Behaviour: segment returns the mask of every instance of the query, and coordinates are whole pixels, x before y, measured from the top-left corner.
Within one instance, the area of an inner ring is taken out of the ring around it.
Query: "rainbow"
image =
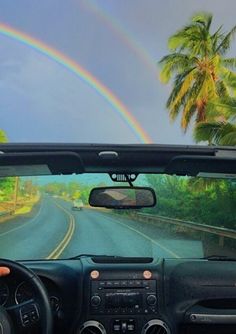
[[[106,11],[102,7],[104,3],[100,2],[99,5],[93,0],[83,0],[81,3],[84,9],[89,11],[92,13],[104,23],[109,27],[110,31],[112,31],[128,48],[132,50],[145,65],[150,71],[154,73],[157,71],[156,60],[152,58],[150,54],[146,50],[131,34],[131,33],[124,28],[119,21],[112,16]]]
[[[26,45],[46,56],[61,65],[68,70],[78,76],[81,80],[87,84],[92,88],[103,98],[110,104],[112,108],[123,120],[128,126],[131,130],[142,143],[151,143],[152,141],[148,134],[144,130],[136,119],[129,111],[125,105],[114,95],[115,94],[89,72],[76,62],[64,54],[41,41],[6,24],[0,23],[0,34],[8,37],[18,41],[21,43]]]

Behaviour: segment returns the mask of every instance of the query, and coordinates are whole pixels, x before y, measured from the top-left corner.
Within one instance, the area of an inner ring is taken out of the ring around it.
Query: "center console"
[[[134,334],[138,333],[149,334],[169,334],[170,331],[167,325],[160,318],[159,313],[158,275],[148,270],[131,271],[121,270],[114,271],[106,270],[101,271],[97,270],[92,270],[89,275],[89,294],[87,295],[88,305],[88,316],[81,327],[79,333],[86,334],[92,333],[99,334],[112,334],[127,333]]]

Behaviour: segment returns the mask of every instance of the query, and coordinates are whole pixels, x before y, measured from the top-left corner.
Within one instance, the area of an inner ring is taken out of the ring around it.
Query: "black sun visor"
[[[78,153],[71,152],[23,152],[19,153],[0,153],[0,177],[13,176],[30,176],[49,175],[72,174],[74,173],[77,174],[83,173],[84,169],[82,161]]]
[[[165,169],[165,172],[168,174],[184,175],[197,176],[214,174],[231,175],[234,179],[236,176],[236,158],[219,157],[193,156],[177,156],[172,159]]]

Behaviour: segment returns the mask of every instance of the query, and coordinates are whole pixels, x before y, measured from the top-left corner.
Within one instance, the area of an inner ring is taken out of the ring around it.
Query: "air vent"
[[[103,325],[100,323],[96,321],[91,320],[84,323],[81,327],[79,331],[79,334],[106,334],[106,331]]]
[[[97,257],[92,257],[92,261],[95,263],[103,264],[104,263],[151,263],[153,262],[153,258],[145,257],[128,257],[110,256],[95,256]]]
[[[165,323],[160,320],[151,320],[143,327],[142,334],[171,334],[171,333],[168,327]]]

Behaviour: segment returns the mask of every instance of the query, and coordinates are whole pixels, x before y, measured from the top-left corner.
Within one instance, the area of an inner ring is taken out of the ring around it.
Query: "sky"
[[[0,23],[41,42],[71,61],[92,76],[103,88],[102,94],[90,81],[86,80],[55,59],[11,36],[7,36],[0,31],[0,128],[6,131],[10,142],[57,142],[90,143],[142,143],[149,135],[151,142],[159,144],[193,144],[192,128],[185,135],[180,128],[179,118],[172,124],[165,106],[171,87],[160,83],[158,74],[159,70],[157,63],[168,52],[167,45],[168,37],[188,22],[193,14],[200,11],[208,11],[214,15],[213,28],[223,25],[226,32],[236,24],[235,16],[236,4],[235,0],[96,0],[12,0],[10,1],[1,1]],[[236,44],[234,41],[230,53],[235,56]],[[119,101],[118,105],[113,101]],[[113,100],[109,99],[112,94]]]

